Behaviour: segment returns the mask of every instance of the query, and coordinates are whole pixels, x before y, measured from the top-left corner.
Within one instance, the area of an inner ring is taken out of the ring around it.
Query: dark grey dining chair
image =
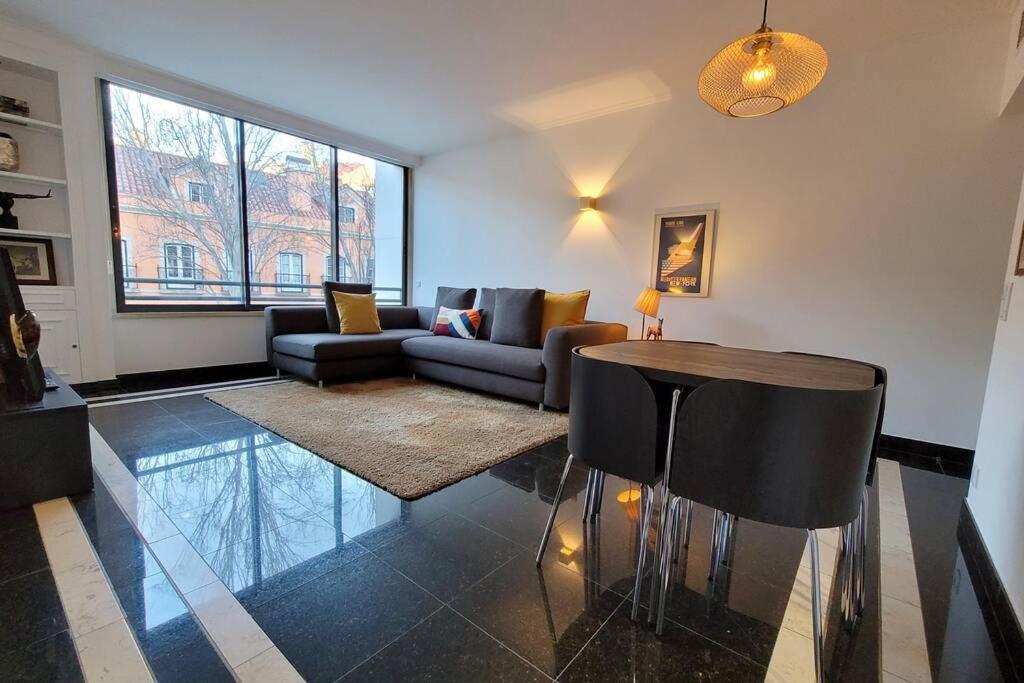
[[[822,614],[817,529],[848,526],[858,515],[871,454],[883,386],[860,390],[823,390],[777,386],[736,380],[717,380],[702,385],[688,395],[677,410],[672,444],[665,461],[664,476],[670,507],[667,530],[659,540],[659,557],[666,558],[678,544],[681,500],[692,500],[726,513],[767,524],[807,529],[812,568],[812,625],[817,681],[823,678]],[[657,634],[662,634],[671,563],[663,560],[659,566],[661,587],[657,607]]]
[[[884,367],[871,363],[832,356],[800,352],[786,351],[791,354],[851,361],[873,368],[875,375],[875,383],[882,387],[878,416],[875,428],[870,459],[861,500],[860,513],[855,521],[843,529],[840,548],[843,558],[843,572],[841,609],[844,622],[850,627],[863,612],[865,601],[865,583],[868,517],[868,489],[873,483],[884,417],[887,387],[887,371]]]
[[[573,462],[578,461],[590,469],[590,479],[584,504],[584,525],[589,524],[599,515],[605,475],[610,474],[641,484],[641,506],[639,542],[632,617],[636,620],[639,608],[639,589],[647,556],[647,531],[650,527],[655,496],[653,488],[660,479],[663,456],[659,456],[659,441],[667,447],[667,439],[658,439],[658,408],[654,390],[640,372],[628,366],[580,356],[578,348],[573,350],[571,362],[571,400],[569,412],[569,453],[536,556],[536,564],[540,567],[561,500],[563,488]]]

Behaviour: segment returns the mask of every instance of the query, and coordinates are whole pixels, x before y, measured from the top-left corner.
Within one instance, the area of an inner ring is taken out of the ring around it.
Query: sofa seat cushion
[[[402,341],[402,351],[406,356],[476,369],[542,383],[545,379],[545,369],[542,362],[542,350],[538,349],[500,345],[482,340],[471,340],[440,336],[420,336]]]
[[[275,336],[271,342],[274,352],[314,361],[326,361],[399,354],[403,340],[432,333],[418,329],[387,329],[378,334],[354,334],[344,335],[328,333],[287,334]]]

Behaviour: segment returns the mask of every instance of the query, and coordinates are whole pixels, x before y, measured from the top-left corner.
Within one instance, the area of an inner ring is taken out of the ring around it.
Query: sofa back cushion
[[[496,303],[496,289],[490,288],[482,288],[477,308],[481,314],[481,318],[480,329],[478,330],[477,339],[485,340],[489,340],[494,319],[494,311]]]
[[[472,308],[476,298],[476,288],[464,288],[438,287],[435,301],[434,310],[428,329],[433,330],[436,323],[437,315],[440,307],[442,306],[452,309],[468,309]]]
[[[497,288],[493,325],[491,329],[490,340],[495,343],[530,348],[539,348],[541,344],[540,334],[543,314],[545,289],[523,289]]]
[[[591,290],[581,290],[576,292],[564,293],[545,292],[544,304],[540,337],[542,345],[550,328],[568,325],[578,325],[584,323]]]
[[[330,281],[323,282],[323,291],[328,328],[328,332],[339,333],[340,323],[336,305],[333,296],[333,292],[340,292],[352,294],[369,294],[372,290],[372,284],[354,283],[345,283]]]
[[[378,306],[377,312],[380,322],[381,328],[385,330],[392,329],[420,329],[419,312],[417,308],[409,306]]]
[[[331,292],[336,305],[340,324],[340,334],[378,334],[382,332],[376,306],[375,294],[353,294],[341,292]]]

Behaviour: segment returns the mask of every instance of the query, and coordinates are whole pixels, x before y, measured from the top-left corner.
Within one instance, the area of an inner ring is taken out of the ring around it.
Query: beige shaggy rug
[[[416,499],[454,483],[567,433],[569,419],[566,414],[492,397],[421,380],[394,378],[327,386],[323,389],[299,382],[210,393],[205,397],[404,499]]]

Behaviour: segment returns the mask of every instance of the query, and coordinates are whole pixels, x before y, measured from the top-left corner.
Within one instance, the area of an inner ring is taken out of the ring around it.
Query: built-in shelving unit
[[[14,201],[13,214],[18,217],[19,229],[0,229],[0,241],[22,238],[45,240],[53,252],[57,286],[22,285],[20,289],[27,306],[34,311],[41,327],[40,355],[44,363],[68,382],[82,381],[82,367],[79,345],[78,297],[75,285],[75,244],[70,216],[71,194],[68,190],[68,171],[65,154],[67,142],[62,117],[61,88],[62,82],[56,62],[30,48],[7,46],[15,54],[0,54],[0,95],[27,101],[29,109],[28,115],[0,112],[0,129],[17,143],[21,163],[16,170],[0,171],[0,191],[44,195],[52,189],[52,197],[44,199],[18,199]]]

